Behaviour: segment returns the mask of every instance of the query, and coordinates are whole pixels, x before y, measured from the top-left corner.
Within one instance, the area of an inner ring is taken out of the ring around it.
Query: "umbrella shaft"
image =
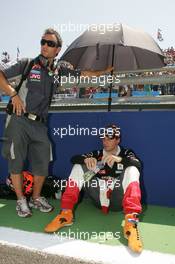
[[[111,93],[112,95],[112,83],[111,83],[109,88],[109,92],[108,105],[108,112],[112,111],[111,110],[112,98]],[[113,45],[112,54],[112,67],[114,66],[114,59],[115,49],[115,45]],[[113,68],[112,68],[111,75],[112,77],[113,75]]]

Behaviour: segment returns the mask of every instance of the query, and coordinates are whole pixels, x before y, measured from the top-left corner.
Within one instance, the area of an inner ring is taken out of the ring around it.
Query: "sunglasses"
[[[111,140],[116,139],[117,139],[119,138],[114,136],[116,135],[110,135],[104,134],[106,135],[100,135],[99,137],[100,139],[104,139],[107,138]]]
[[[60,46],[55,42],[51,40],[41,39],[40,43],[41,45],[42,46],[46,44],[47,42],[48,47],[53,47],[51,48],[58,47]]]

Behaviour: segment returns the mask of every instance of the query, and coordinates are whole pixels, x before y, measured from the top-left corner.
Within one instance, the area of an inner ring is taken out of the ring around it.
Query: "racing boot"
[[[127,240],[128,238],[128,247],[133,251],[139,253],[141,253],[143,249],[143,246],[141,238],[139,233],[138,226],[138,222],[139,222],[138,218],[138,214],[136,213],[132,213],[130,214],[126,214],[125,217],[125,223],[123,228],[124,236]]]
[[[63,227],[66,226],[71,226],[73,223],[73,215],[72,210],[68,209],[64,209],[66,210],[63,210],[45,227],[44,231],[48,233],[52,233],[57,231]]]

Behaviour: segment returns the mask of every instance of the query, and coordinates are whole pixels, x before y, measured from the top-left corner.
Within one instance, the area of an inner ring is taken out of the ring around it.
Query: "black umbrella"
[[[95,71],[104,70],[111,66],[112,66],[114,71],[118,72],[121,71],[126,71],[143,69],[158,68],[165,66],[164,61],[164,57],[162,52],[158,45],[150,35],[140,30],[135,29],[130,27],[126,25],[118,24],[114,24],[112,27],[107,25],[103,28],[103,32],[100,27],[96,26],[91,27],[87,30],[74,41],[73,42],[64,53],[61,58],[62,59],[70,62],[75,68],[79,68],[84,71]],[[111,104],[111,98],[112,82],[110,86],[109,103],[108,109],[110,112]],[[114,75],[112,70],[111,75]]]

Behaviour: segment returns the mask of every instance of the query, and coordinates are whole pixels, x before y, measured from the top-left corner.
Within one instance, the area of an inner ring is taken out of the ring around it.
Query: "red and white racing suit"
[[[61,209],[72,209],[78,200],[79,194],[84,185],[88,191],[92,199],[96,200],[97,205],[101,207],[103,212],[107,214],[108,209],[112,207],[112,210],[120,210],[123,208],[125,214],[136,212],[137,213],[141,213],[141,196],[140,185],[139,180],[141,167],[141,163],[134,153],[131,149],[126,149],[120,146],[119,145],[115,156],[121,156],[122,160],[119,164],[115,162],[113,166],[109,167],[106,163],[104,165],[102,162],[102,157],[106,154],[104,149],[100,150],[96,150],[87,154],[72,156],[71,162],[74,164],[68,180],[68,182],[65,191],[62,196],[61,201]],[[100,163],[100,168],[99,170],[90,181],[91,183],[96,180],[97,183],[93,188],[92,184],[87,187],[87,181],[85,185],[84,174],[87,170],[83,159],[92,157],[97,159],[97,168]]]

